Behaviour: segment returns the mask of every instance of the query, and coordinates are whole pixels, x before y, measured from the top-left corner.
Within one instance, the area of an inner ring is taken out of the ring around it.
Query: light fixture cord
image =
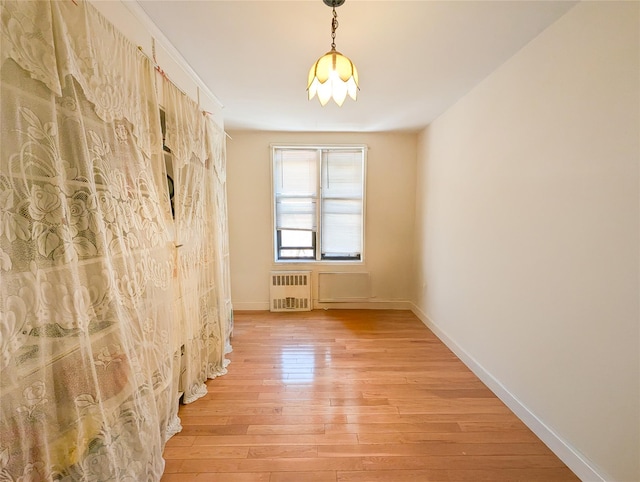
[[[331,27],[331,33],[332,41],[331,45],[332,51],[336,49],[335,39],[336,35],[336,30],[338,27],[337,12],[336,14],[335,4],[334,4],[332,9],[333,13],[333,17]]]

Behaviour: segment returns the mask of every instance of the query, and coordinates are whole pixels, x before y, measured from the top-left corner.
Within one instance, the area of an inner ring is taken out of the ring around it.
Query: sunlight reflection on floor
[[[312,383],[315,378],[315,348],[311,345],[297,345],[293,346],[287,346],[282,348],[281,356],[282,364],[282,382],[289,384],[299,384]]]

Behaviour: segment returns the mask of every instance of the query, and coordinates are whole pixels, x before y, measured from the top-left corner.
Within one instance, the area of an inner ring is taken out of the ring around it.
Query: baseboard
[[[330,302],[320,303],[313,299],[313,309],[358,309],[387,310],[412,310],[412,303],[408,301],[388,300],[382,300],[358,302]],[[234,311],[267,311],[271,308],[268,301],[262,302],[244,302],[232,301]]]
[[[592,482],[604,482],[611,479],[603,474],[601,470],[597,470],[584,456],[556,433],[533,413],[498,380],[462,348],[444,331],[419,308],[412,302],[411,310],[442,342],[457,355],[463,363],[516,414],[563,462],[582,480]]]
[[[262,302],[244,302],[232,301],[232,304],[234,311],[267,311],[270,309],[270,305],[268,301]]]
[[[412,303],[408,301],[386,300],[367,301],[335,302],[319,302],[314,299],[313,304],[314,309],[360,309],[383,310],[411,310]]]

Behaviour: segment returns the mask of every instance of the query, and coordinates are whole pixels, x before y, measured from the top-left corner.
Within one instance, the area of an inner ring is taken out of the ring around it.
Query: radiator
[[[292,272],[286,272],[271,272],[270,279],[270,311],[274,312],[293,311],[310,311],[312,306],[311,293],[311,273],[302,271]]]
[[[318,302],[336,302],[361,301],[369,299],[370,295],[370,275],[366,272],[320,272],[318,275]]]

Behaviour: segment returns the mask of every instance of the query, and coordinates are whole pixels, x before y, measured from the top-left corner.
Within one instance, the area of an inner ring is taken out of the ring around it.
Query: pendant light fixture
[[[351,60],[336,50],[335,39],[338,26],[337,14],[335,9],[343,4],[345,0],[322,0],[327,6],[332,7],[333,15],[331,26],[331,50],[317,60],[309,71],[307,89],[309,101],[317,94],[321,105],[324,106],[332,98],[341,107],[348,94],[355,101],[359,90],[357,69]]]

